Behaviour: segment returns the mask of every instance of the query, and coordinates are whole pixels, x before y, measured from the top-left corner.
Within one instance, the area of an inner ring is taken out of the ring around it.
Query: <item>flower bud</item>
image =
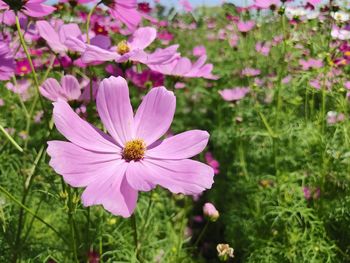
[[[212,203],[205,203],[203,207],[203,212],[204,216],[206,216],[210,221],[215,222],[219,217],[219,213],[215,207]]]

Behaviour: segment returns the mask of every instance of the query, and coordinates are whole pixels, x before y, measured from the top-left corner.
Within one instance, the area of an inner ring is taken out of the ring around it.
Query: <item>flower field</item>
[[[0,0],[0,263],[33,262],[63,263],[78,262],[192,263],[196,262],[299,263],[350,262],[350,28],[349,1],[305,1],[255,0],[242,7],[228,2],[215,6],[193,6],[190,1],[180,0],[175,7],[163,6],[160,1],[112,0],[61,0],[54,4],[41,0]]]

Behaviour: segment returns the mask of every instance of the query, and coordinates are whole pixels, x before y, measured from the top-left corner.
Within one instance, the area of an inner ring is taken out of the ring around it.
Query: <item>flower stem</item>
[[[195,247],[197,247],[199,243],[206,231],[209,225],[209,221],[207,221],[204,227],[201,231],[197,239],[194,244]]]
[[[76,235],[74,225],[73,210],[73,206],[72,193],[70,188],[68,186],[67,190],[68,194],[68,219],[70,227],[71,235],[71,242],[73,253],[73,257],[75,262],[79,262],[77,254],[77,248]]]
[[[13,145],[18,151],[23,152],[23,151],[22,147],[17,144],[17,143],[9,134],[0,123],[0,130],[5,136]]]
[[[135,212],[131,217],[131,225],[133,229],[133,234],[135,250],[135,254],[137,259],[139,259],[139,245],[138,236],[137,225]]]
[[[90,28],[91,17],[94,12],[99,4],[101,4],[102,1],[99,1],[98,3],[93,6],[88,14],[87,18],[86,27],[86,31],[87,43],[90,44],[89,32]]]
[[[30,65],[31,71],[32,69],[32,74],[35,86],[36,92],[38,94],[40,103],[43,111],[46,112],[45,109],[44,104],[39,91],[39,86],[40,86],[36,72],[32,59],[27,46],[24,39],[21,29],[19,19],[17,13],[15,18],[16,20],[16,25],[17,29],[21,44],[28,60]]]

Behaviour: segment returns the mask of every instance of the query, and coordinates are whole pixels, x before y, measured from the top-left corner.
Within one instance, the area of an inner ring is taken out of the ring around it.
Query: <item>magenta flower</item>
[[[62,76],[61,83],[60,85],[57,80],[53,78],[48,78],[43,84],[40,88],[40,92],[43,96],[52,101],[64,100],[65,101],[77,100],[81,95],[81,87],[78,81],[74,76],[70,75],[67,75],[63,77]]]
[[[203,55],[193,64],[188,58],[184,57],[180,57],[167,64],[149,65],[152,70],[159,72],[165,75],[169,75],[181,77],[192,78],[196,78],[201,77],[209,79],[218,79],[218,77],[212,74],[213,64],[205,64],[207,56]]]
[[[219,174],[219,169],[220,165],[218,161],[214,158],[211,152],[207,152],[205,155],[205,157],[206,163],[214,169],[214,174]]]
[[[16,62],[16,67],[15,71],[16,75],[18,75],[22,76],[30,73],[31,71],[31,69],[29,61],[26,59],[22,59],[24,60],[20,60]]]
[[[224,100],[227,101],[238,101],[242,99],[249,93],[250,89],[247,87],[236,87],[238,88],[220,90],[219,93]]]
[[[33,17],[42,17],[51,14],[55,9],[54,7],[43,4],[47,0],[0,0],[0,10],[5,10],[5,12],[21,12],[28,16]]]
[[[85,63],[97,62],[112,61],[119,63],[125,62],[129,60],[131,61],[140,62],[144,64],[156,64],[168,62],[173,60],[177,53],[176,52],[177,47],[173,46],[167,49],[160,49],[151,54],[146,53],[144,50],[146,48],[155,40],[157,33],[155,28],[149,27],[143,27],[136,30],[128,41],[122,40],[124,41],[119,42],[117,46],[111,47],[101,48],[97,46],[87,45],[86,49],[82,56],[82,61]]]
[[[133,68],[131,68],[126,71],[126,75],[129,80],[136,86],[140,88],[154,87],[158,87],[164,85],[164,75],[161,75],[163,74],[148,69],[144,70],[140,73],[139,73]]]
[[[97,95],[96,104],[99,115],[110,136],[78,117],[66,102],[60,100],[54,104],[54,119],[57,129],[71,142],[55,141],[48,142],[48,153],[51,157],[50,165],[61,175],[67,183],[74,187],[87,187],[82,195],[82,201],[85,206],[100,205],[113,214],[128,217],[133,213],[137,203],[138,191],[149,191],[158,185],[168,189],[173,193],[198,194],[212,186],[214,173],[212,168],[200,162],[189,159],[202,151],[208,143],[209,135],[206,131],[194,130],[185,132],[163,140],[159,140],[169,129],[175,112],[176,104],[176,99],[173,93],[168,91],[163,87],[153,88],[144,98],[134,117],[130,102],[127,81],[121,77],[111,77],[102,81]]]
[[[11,54],[10,50],[8,46],[5,42],[0,42],[0,80],[4,81],[5,80],[9,80],[14,74],[16,66],[15,63],[14,59]]]

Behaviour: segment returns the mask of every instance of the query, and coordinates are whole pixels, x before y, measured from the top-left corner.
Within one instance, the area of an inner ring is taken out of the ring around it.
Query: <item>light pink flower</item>
[[[112,61],[119,63],[125,62],[129,60],[142,63],[147,65],[152,64],[158,64],[165,63],[172,60],[178,56],[176,51],[178,47],[177,45],[172,46],[165,49],[157,49],[154,53],[150,54],[144,51],[155,39],[157,34],[156,29],[149,27],[143,27],[136,30],[128,41],[122,41],[116,46],[108,48],[101,48],[97,46],[87,45],[86,49],[82,56],[82,61],[85,63]]]
[[[168,189],[172,192],[192,195],[197,194],[211,187],[214,174],[212,168],[202,163],[189,159],[202,151],[208,143],[209,135],[206,131],[194,130],[185,132],[163,140],[159,140],[169,129],[175,112],[176,104],[176,99],[173,93],[168,91],[163,87],[153,88],[144,98],[135,115],[130,102],[127,81],[121,77],[111,77],[102,81],[99,90],[96,101],[98,113],[105,127],[110,135],[105,134],[90,124],[78,117],[66,102],[60,100],[54,104],[54,121],[57,128],[70,142],[56,141],[48,142],[48,153],[51,157],[50,165],[61,175],[67,183],[74,187],[87,187],[82,195],[82,201],[85,206],[103,205],[105,209],[116,215],[128,217],[132,214],[136,206],[139,191],[149,191],[158,185]]]
[[[61,80],[61,84],[59,84],[57,80],[53,78],[48,78],[43,84],[40,88],[40,92],[43,96],[52,101],[64,100],[65,101],[77,100],[81,95],[81,87],[78,81],[74,76],[70,75],[65,75]]]
[[[256,6],[262,9],[267,9],[271,7],[271,6],[275,6],[275,7],[279,6],[280,2],[279,0],[254,0]]]
[[[170,63],[167,64],[153,65],[148,66],[153,70],[161,73],[167,75],[190,78],[194,78],[201,77],[209,79],[218,79],[218,77],[212,74],[213,64],[205,64],[206,60],[206,55],[202,55],[196,62],[192,64],[192,63],[189,59],[185,57],[181,57],[174,60]]]
[[[47,0],[0,0],[0,10],[5,10],[5,12],[21,12],[28,16],[33,17],[42,17],[51,14],[55,9],[54,7],[43,4]]]
[[[305,60],[301,59],[299,60],[299,64],[301,65],[303,70],[316,69],[323,67],[323,63],[322,60],[310,58],[311,59]]]
[[[135,0],[103,0],[102,2],[108,6],[109,8],[108,10],[112,16],[124,23],[128,28],[129,30],[134,31],[140,23],[142,18],[140,13],[137,10],[137,1]]]
[[[260,53],[264,56],[268,56],[270,52],[271,47],[271,43],[267,42],[266,43],[258,42],[257,42],[255,46],[256,51]]]
[[[245,33],[252,30],[254,28],[255,24],[256,23],[252,20],[248,21],[239,21],[237,24],[237,28],[240,32]]]
[[[238,87],[236,88],[220,90],[219,93],[224,100],[227,101],[237,101],[242,99],[249,93],[250,89],[247,87]]]
[[[180,0],[180,5],[182,5],[182,6],[186,12],[190,12],[194,9],[193,8],[189,1],[187,0]]]
[[[205,55],[206,55],[206,50],[205,46],[201,45],[197,46],[196,45],[193,49],[193,55],[199,57]]]

